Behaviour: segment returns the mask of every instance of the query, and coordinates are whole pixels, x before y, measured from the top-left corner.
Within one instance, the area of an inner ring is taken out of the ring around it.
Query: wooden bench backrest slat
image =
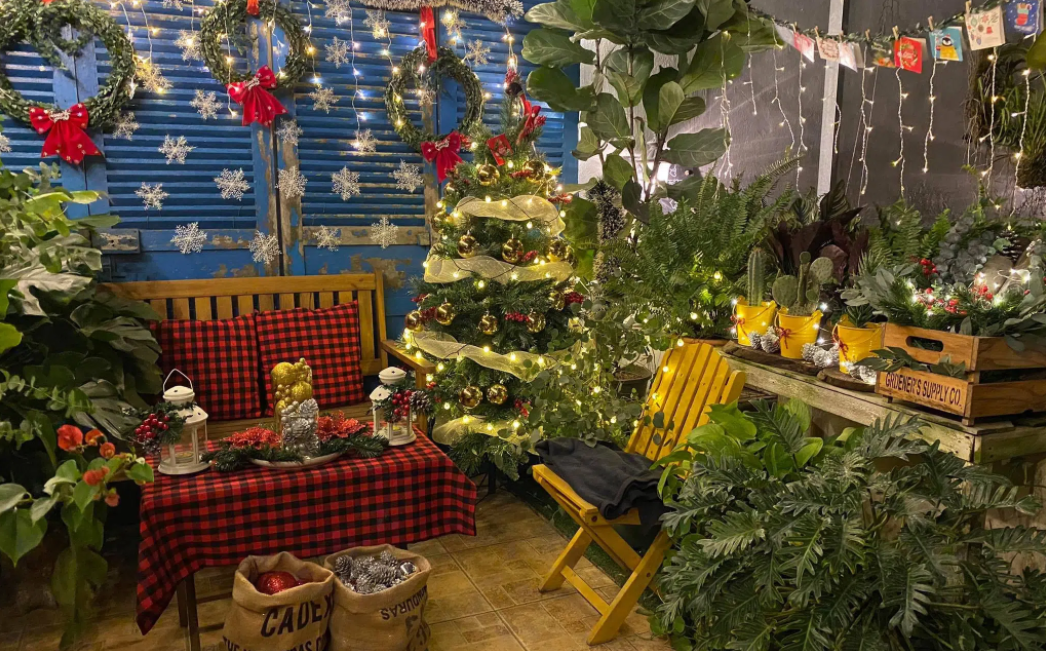
[[[257,311],[286,310],[296,308],[324,308],[357,300],[360,320],[362,356],[361,363],[364,375],[374,375],[387,366],[387,356],[379,345],[386,337],[383,284],[380,274],[340,274],[336,275],[131,282],[102,285],[106,289],[125,298],[146,301],[163,319],[198,320],[225,319]]]

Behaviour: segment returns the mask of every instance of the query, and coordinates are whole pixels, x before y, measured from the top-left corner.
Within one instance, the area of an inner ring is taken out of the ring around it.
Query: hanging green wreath
[[[403,58],[385,92],[385,101],[387,113],[397,133],[403,141],[420,151],[422,143],[442,140],[446,135],[438,135],[427,129],[423,130],[417,128],[410,119],[403,99],[406,90],[412,83],[416,87],[422,83],[425,75],[430,75],[437,80],[444,78],[452,79],[461,85],[465,96],[465,112],[457,131],[465,135],[470,135],[474,127],[480,123],[484,101],[482,87],[477,76],[451,49],[444,47],[438,48],[436,60],[429,65],[426,47],[423,43]]]
[[[96,36],[108,50],[111,67],[107,80],[95,96],[81,102],[89,115],[89,127],[105,130],[115,123],[123,107],[130,99],[130,90],[136,67],[133,47],[126,33],[107,12],[92,4],[81,0],[55,0],[48,4],[33,0],[14,0],[0,5],[0,51],[5,51],[22,41],[29,41],[46,60],[58,67],[62,65],[56,50],[73,57]],[[8,77],[0,70],[0,110],[9,116],[31,126],[30,109],[41,108],[48,112],[61,113],[61,108],[54,105],[29,100],[16,90]],[[60,37],[62,28],[68,25],[81,34],[72,41]]]
[[[215,4],[204,16],[201,22],[201,50],[204,61],[214,78],[225,85],[252,80],[257,74],[252,72],[241,73],[231,67],[220,44],[226,34],[234,34],[236,29],[246,25],[248,14],[248,0],[227,0]],[[281,88],[293,88],[308,68],[314,50],[298,19],[288,7],[273,0],[259,0],[257,17],[267,20],[272,20],[283,32],[289,47],[289,52],[285,63],[276,75],[276,84],[270,90]]]

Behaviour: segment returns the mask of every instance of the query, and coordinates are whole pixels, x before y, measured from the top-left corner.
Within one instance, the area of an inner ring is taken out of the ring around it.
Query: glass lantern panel
[[[175,465],[192,465],[200,462],[200,457],[206,450],[207,432],[206,421],[193,424],[186,423],[177,441],[161,448],[161,461],[166,464]]]
[[[412,410],[408,409],[408,413],[394,422],[388,418],[384,410],[378,409],[375,413],[375,432],[391,441],[402,439],[411,435],[413,418]]]

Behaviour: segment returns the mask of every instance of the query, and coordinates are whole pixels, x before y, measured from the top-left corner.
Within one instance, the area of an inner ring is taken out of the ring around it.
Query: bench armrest
[[[426,375],[435,372],[435,365],[426,360],[420,360],[404,349],[399,341],[389,339],[381,341],[381,346],[383,350],[414,372],[416,381],[416,386],[423,389],[426,385]]]

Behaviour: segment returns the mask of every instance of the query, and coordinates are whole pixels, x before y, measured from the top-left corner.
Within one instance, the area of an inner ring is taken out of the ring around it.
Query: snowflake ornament
[[[473,40],[468,42],[466,47],[467,51],[462,60],[471,60],[472,66],[486,65],[489,61],[489,55],[492,49],[479,40]]]
[[[162,7],[167,8],[172,8],[179,11],[183,10],[185,6],[184,0],[163,0]]]
[[[244,195],[250,188],[249,183],[245,180],[243,168],[234,171],[229,169],[223,169],[219,177],[214,178],[216,185],[220,191],[222,199],[235,199],[242,202]]]
[[[325,51],[325,60],[335,64],[336,68],[340,68],[341,64],[348,64],[351,52],[351,43],[334,37],[331,43],[324,45]]]
[[[0,153],[11,153],[12,149],[9,138],[0,133]]]
[[[391,173],[396,182],[396,188],[404,190],[412,193],[419,187],[424,186],[424,180],[420,166],[406,163],[405,161],[400,160],[398,168]]]
[[[252,254],[252,260],[257,263],[269,264],[276,260],[280,254],[280,250],[278,238],[276,234],[265,234],[260,231],[256,231],[254,239],[250,242],[249,249]]]
[[[334,252],[338,250],[340,241],[341,229],[337,229],[326,226],[322,226],[316,233],[317,247]]]
[[[338,98],[334,96],[334,89],[321,87],[307,95],[314,101],[313,109],[317,111],[323,111],[329,113],[334,104],[338,103]]]
[[[178,39],[174,42],[182,51],[182,57],[184,61],[200,60],[203,59],[200,39],[194,32],[185,30],[180,30]]]
[[[463,40],[462,30],[466,28],[466,24],[461,18],[459,13],[454,10],[446,9],[441,16],[441,21],[445,28],[445,32],[453,44]]]
[[[183,255],[191,253],[198,253],[202,251],[204,244],[207,239],[207,233],[199,229],[198,221],[187,225],[179,225],[175,227],[175,235],[170,242],[175,244]]]
[[[216,96],[216,91],[206,92],[197,88],[193,101],[191,100],[190,105],[197,110],[204,120],[215,118],[221,105]]]
[[[375,243],[379,245],[384,249],[395,243],[399,226],[392,224],[388,216],[382,216],[378,222],[372,225],[371,240]]]
[[[328,18],[333,18],[339,26],[343,21],[350,19],[352,15],[352,11],[349,0],[328,0],[326,4],[325,15]]]
[[[303,133],[303,129],[297,125],[296,120],[288,120],[284,119],[276,131],[276,135],[280,142],[287,146],[295,146],[299,143],[299,138]]]
[[[372,35],[375,39],[385,38],[389,35],[390,23],[386,18],[384,10],[367,10],[364,25],[371,29]]]
[[[296,168],[285,168],[279,170],[277,186],[287,198],[296,198],[304,196],[307,180],[305,176]]]
[[[360,196],[359,173],[350,171],[347,165],[338,172],[332,174],[332,178],[333,192],[340,195],[341,199],[345,202],[355,196]]]
[[[357,130],[355,134],[355,138],[352,143],[353,147],[357,150],[357,153],[374,153],[377,148],[377,142],[370,129],[365,129],[361,131]]]
[[[163,201],[170,195],[162,190],[162,183],[152,184],[142,183],[141,186],[135,193],[138,197],[142,199],[146,210],[153,208],[161,210],[163,206]]]
[[[153,63],[150,59],[139,56],[136,56],[136,68],[135,75],[145,89],[153,93],[162,94],[166,92],[172,85],[170,81],[164,77],[159,67]]]
[[[424,87],[420,87],[414,90],[420,106],[424,108],[433,106],[435,97],[435,93],[431,89]]]
[[[139,129],[140,125],[136,120],[135,112],[126,112],[120,114],[117,119],[116,123],[113,128],[113,136],[117,138],[121,138],[131,141],[133,138],[133,134]]]
[[[174,162],[184,165],[187,155],[196,147],[188,145],[185,136],[179,136],[175,139],[169,135],[165,135],[165,139],[162,145],[157,150],[166,156],[167,164]]]

